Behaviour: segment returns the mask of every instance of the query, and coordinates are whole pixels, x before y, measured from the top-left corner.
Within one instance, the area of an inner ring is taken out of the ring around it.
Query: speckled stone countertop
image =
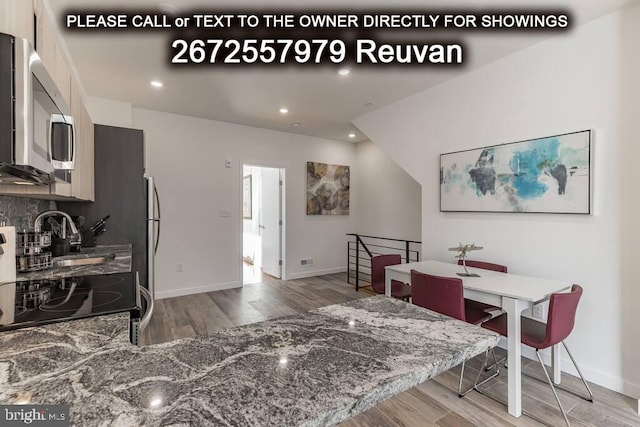
[[[82,248],[81,252],[71,254],[61,257],[54,257],[53,262],[66,259],[89,258],[112,254],[116,255],[115,259],[104,264],[90,265],[71,267],[62,267],[39,271],[26,273],[18,273],[16,281],[40,280],[47,279],[49,280],[70,277],[109,274],[127,272],[131,271],[132,244],[125,244],[123,245],[110,245],[98,246],[90,248]]]
[[[485,351],[499,342],[497,335],[482,329],[391,298],[378,296],[342,304],[325,307],[305,313],[224,330],[207,335],[146,347],[134,347],[127,342],[126,316],[117,315],[0,333],[0,404],[28,399],[32,403],[71,404],[71,421],[77,425],[209,425],[232,426],[320,426],[333,425]]]

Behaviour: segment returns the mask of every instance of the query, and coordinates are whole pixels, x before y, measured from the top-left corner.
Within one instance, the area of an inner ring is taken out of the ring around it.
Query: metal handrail
[[[404,239],[390,238],[374,236],[365,235],[354,233],[346,233],[347,236],[357,236],[367,238],[371,238],[383,240],[397,241],[402,242],[406,242],[419,244],[423,243],[420,241],[408,240]]]
[[[347,244],[347,282],[355,285],[355,290],[359,291],[360,287],[369,287],[370,285],[361,286],[362,278],[369,281],[365,283],[370,283],[371,273],[371,266],[370,261],[373,256],[386,254],[397,253],[403,256],[403,262],[407,263],[420,260],[420,251],[410,246],[421,244],[420,241],[373,236],[354,233],[348,233],[345,235],[356,237],[352,240],[348,240]],[[388,241],[393,241],[401,243],[397,247],[391,246],[381,245],[362,239],[376,239]],[[378,252],[378,250],[388,250],[383,252]],[[350,281],[353,277],[355,282]]]

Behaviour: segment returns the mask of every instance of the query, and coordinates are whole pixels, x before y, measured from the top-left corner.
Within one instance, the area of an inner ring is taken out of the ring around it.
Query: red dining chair
[[[402,257],[398,254],[391,254],[387,255],[380,255],[371,257],[371,284],[373,289],[379,294],[385,294],[385,267],[388,266],[401,264]],[[391,280],[391,296],[408,302],[412,295],[412,289],[409,285],[396,280]]]
[[[487,262],[470,260],[466,260],[465,263],[467,267],[477,268],[494,271],[498,272],[507,273],[507,266]],[[465,304],[472,306],[477,309],[483,310],[487,312],[498,311],[502,311],[501,307],[496,306],[476,301],[466,299]],[[463,265],[463,262],[460,258],[458,261],[458,265]]]
[[[419,272],[411,269],[412,303],[422,307],[471,324],[477,325],[491,318],[491,315],[466,304],[463,294],[463,285],[462,280],[458,278],[435,276]],[[472,387],[463,392],[462,387],[465,364],[463,360],[458,388],[458,394],[461,398],[474,388]],[[494,363],[496,361],[496,373],[481,382],[477,386],[481,385],[499,374],[498,366],[493,352]]]
[[[593,403],[593,395],[576,362],[568,348],[565,341],[573,329],[577,307],[583,291],[582,286],[573,284],[571,292],[565,293],[555,293],[550,296],[549,310],[546,324],[526,317],[522,317],[521,330],[521,342],[535,349],[539,361],[566,423],[569,427],[569,421],[544,364],[539,354],[539,350],[548,348],[557,344],[562,343],[588,392],[590,397],[579,396]],[[507,315],[503,314],[482,324],[483,328],[496,332],[507,337]]]

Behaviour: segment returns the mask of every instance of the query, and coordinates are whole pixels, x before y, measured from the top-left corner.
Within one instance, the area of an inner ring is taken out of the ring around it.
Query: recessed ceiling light
[[[291,127],[300,127],[301,125],[301,123],[297,122],[295,122],[291,124]]]
[[[286,108],[280,108],[279,112],[282,114],[286,114],[290,111]]]
[[[353,133],[349,133],[348,136],[350,138],[355,138],[356,136],[356,134],[352,132]]]
[[[346,75],[350,74],[351,70],[349,69],[351,68],[345,67],[338,69],[338,74],[342,76],[346,76]]]
[[[159,88],[163,86],[163,83],[161,81],[155,80],[153,80],[149,83],[153,86],[157,88]]]

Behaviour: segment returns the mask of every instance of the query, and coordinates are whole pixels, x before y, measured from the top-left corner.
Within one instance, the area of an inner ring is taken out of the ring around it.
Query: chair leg
[[[563,343],[564,347],[579,375],[584,385],[588,392],[588,396],[586,396],[582,393],[577,392],[571,389],[557,385],[553,386],[556,388],[572,394],[585,400],[589,402],[593,402],[593,395],[591,390],[589,386],[581,372],[576,362],[571,353],[564,342]],[[537,376],[522,372],[522,375],[543,383],[546,381]]]
[[[463,393],[462,390],[462,386],[464,374],[464,369],[466,361],[463,361],[462,365],[461,370],[459,381],[458,390],[458,395],[460,398],[464,396],[467,393]]]
[[[540,356],[538,349],[536,349],[536,355],[541,365],[547,379],[549,385],[558,404],[565,421],[568,427],[571,427],[565,411],[560,401],[552,381]]]
[[[490,365],[486,366],[485,366],[484,370],[487,372],[493,369],[496,365],[504,362],[505,369],[506,368],[508,368],[506,358],[507,360],[506,356],[505,356],[495,361],[495,359],[494,358],[494,363]]]
[[[480,376],[484,369],[483,369],[487,364],[489,356],[489,352],[490,350],[493,357],[494,363],[496,362],[495,350],[491,349],[486,351],[485,355],[485,359],[483,363],[483,368],[480,369],[472,387],[462,392],[462,387],[464,374],[464,370],[465,362],[463,362],[459,383],[458,391],[458,395],[461,399],[463,397],[471,391],[491,380],[499,375],[499,370],[496,363],[496,372],[483,380],[482,382],[478,383]]]
[[[562,341],[562,343],[573,364],[577,371],[584,385],[588,392],[590,397],[585,399],[591,402],[593,402],[593,394],[588,384],[585,379],[576,362],[568,348],[568,347],[564,341]]]

